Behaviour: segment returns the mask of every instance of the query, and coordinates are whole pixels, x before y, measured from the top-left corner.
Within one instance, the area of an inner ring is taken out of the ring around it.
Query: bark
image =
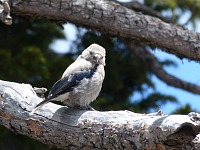
[[[162,50],[172,53],[181,58],[187,58],[195,60],[200,60],[200,45],[199,41],[200,37],[200,34],[183,28],[178,26],[172,25],[164,22],[157,18],[156,18],[136,12],[111,1],[99,0],[48,0],[50,1],[42,0],[14,0],[10,1],[12,14],[18,15],[23,17],[36,18],[45,18],[49,20],[53,20],[59,22],[71,22],[79,26],[84,26],[88,28],[95,29],[103,33],[113,36],[115,36],[129,40],[132,40],[152,46],[162,48]]]
[[[145,47],[141,45],[135,44],[133,42],[129,42],[131,43],[127,44],[132,53],[133,53],[143,61],[148,70],[149,70],[155,74],[159,79],[163,81],[167,84],[174,87],[190,92],[196,94],[200,94],[200,86],[193,84],[189,82],[187,82],[176,77],[166,72],[163,67],[159,62],[155,56],[145,49]]]
[[[33,107],[41,101],[41,98],[37,97],[34,91],[30,85],[3,81],[0,81],[0,123],[16,133],[23,134],[58,148],[69,149],[85,149],[89,150],[98,149],[108,149],[115,150],[128,149],[138,150],[142,149],[149,150],[154,149],[163,150],[182,149],[180,150],[188,149],[188,150],[200,148],[199,141],[200,121],[200,115],[196,113],[191,113],[188,115],[166,115],[161,112],[150,114],[139,114],[128,111],[109,111],[105,112],[80,110],[72,109],[51,103],[46,104],[40,111],[32,115],[29,114]]]

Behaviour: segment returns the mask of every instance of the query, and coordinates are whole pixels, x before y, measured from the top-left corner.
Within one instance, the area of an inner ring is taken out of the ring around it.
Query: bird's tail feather
[[[31,116],[33,114],[44,105],[50,101],[51,100],[47,98],[46,100],[45,98],[45,100],[41,102],[37,105],[35,107],[30,113]]]

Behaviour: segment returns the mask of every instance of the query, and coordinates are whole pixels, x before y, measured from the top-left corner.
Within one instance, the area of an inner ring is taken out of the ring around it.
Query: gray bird
[[[37,110],[50,101],[59,101],[63,102],[64,105],[71,107],[78,107],[82,109],[92,109],[89,104],[95,100],[99,94],[101,89],[102,85],[105,75],[104,67],[105,65],[105,57],[106,53],[105,49],[101,46],[97,44],[93,44],[83,51],[81,55],[66,69],[61,78],[61,79],[56,82],[53,86],[47,98],[36,106],[32,112],[31,111],[32,114]]]

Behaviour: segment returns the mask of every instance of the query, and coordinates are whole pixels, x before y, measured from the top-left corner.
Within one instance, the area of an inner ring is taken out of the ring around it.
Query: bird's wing
[[[51,99],[68,92],[72,91],[75,86],[77,86],[80,81],[85,78],[89,78],[93,75],[97,68],[97,65],[94,67],[86,70],[78,71],[77,72],[73,74],[63,78],[56,82],[53,86],[48,96],[48,98],[50,98]]]
[[[97,65],[94,66],[96,67],[91,68],[86,70],[78,71],[75,73],[71,75],[65,77],[57,81],[53,86],[47,98],[36,106],[33,112],[33,113],[38,109],[48,102],[52,100],[54,98],[58,97],[58,96],[68,92],[72,91],[75,86],[77,86],[80,81],[85,78],[89,78],[93,75],[97,68]]]

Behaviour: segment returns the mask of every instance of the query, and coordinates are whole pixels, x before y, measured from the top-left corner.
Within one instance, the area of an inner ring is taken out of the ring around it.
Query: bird
[[[59,101],[63,103],[65,105],[69,107],[76,108],[92,110],[94,110],[90,105],[90,103],[94,101],[98,96],[101,90],[105,74],[104,66],[106,65],[105,61],[106,51],[103,47],[99,45],[94,43],[95,44],[92,44],[81,53],[77,58],[64,72],[61,78],[54,84],[47,97],[47,98],[35,106],[36,107],[32,110],[31,114],[35,113],[37,110],[47,103],[51,101]]]

